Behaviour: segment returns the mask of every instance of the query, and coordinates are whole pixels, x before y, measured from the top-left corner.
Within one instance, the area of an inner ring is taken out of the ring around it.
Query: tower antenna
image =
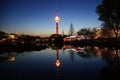
[[[58,27],[58,23],[60,19],[58,15],[58,5],[56,0],[56,15],[55,19],[56,25],[56,33],[58,36],[59,32]]]
[[[58,16],[58,5],[56,0],[56,16]]]

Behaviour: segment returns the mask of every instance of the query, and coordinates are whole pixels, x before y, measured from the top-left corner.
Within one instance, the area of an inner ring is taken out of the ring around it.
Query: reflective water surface
[[[8,52],[2,51],[0,54],[0,80],[42,80],[103,80],[112,79],[114,80],[118,78],[119,80],[120,72],[120,56],[119,49],[116,50],[107,48],[100,48],[95,46],[89,47],[91,46],[81,47],[73,47],[69,45],[67,46],[62,47],[64,48],[52,47],[48,47],[42,50],[37,50],[20,52],[16,52],[12,51],[13,52]]]

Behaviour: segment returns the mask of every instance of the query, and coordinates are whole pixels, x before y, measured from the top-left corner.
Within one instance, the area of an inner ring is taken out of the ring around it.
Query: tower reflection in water
[[[56,56],[57,58],[55,63],[56,65],[57,70],[59,70],[60,65],[61,63],[59,59],[59,50],[57,48],[56,52]]]
[[[56,59],[55,63],[57,71],[56,75],[57,73],[56,77],[57,75],[57,79],[61,78],[60,77],[59,69],[61,64],[60,60],[59,59],[59,49],[56,49]]]

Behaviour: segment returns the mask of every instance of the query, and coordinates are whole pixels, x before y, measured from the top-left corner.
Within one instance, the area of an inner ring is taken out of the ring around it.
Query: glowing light
[[[7,39],[4,38],[1,40],[5,41]]]
[[[8,60],[11,61],[17,60],[16,59],[16,57],[10,56],[9,56]]]
[[[60,65],[60,61],[58,60],[56,60],[56,66],[59,67]]]
[[[23,40],[21,43],[24,44]]]
[[[14,39],[15,37],[15,35],[9,35],[9,39]]]
[[[57,21],[58,23],[60,19],[57,15],[55,18],[56,23]]]

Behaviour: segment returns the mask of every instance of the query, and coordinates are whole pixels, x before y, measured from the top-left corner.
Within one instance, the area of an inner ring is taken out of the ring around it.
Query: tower
[[[55,19],[56,25],[56,33],[58,36],[59,32],[58,27],[58,23],[60,19],[58,15],[58,9],[56,5],[56,15]]]

